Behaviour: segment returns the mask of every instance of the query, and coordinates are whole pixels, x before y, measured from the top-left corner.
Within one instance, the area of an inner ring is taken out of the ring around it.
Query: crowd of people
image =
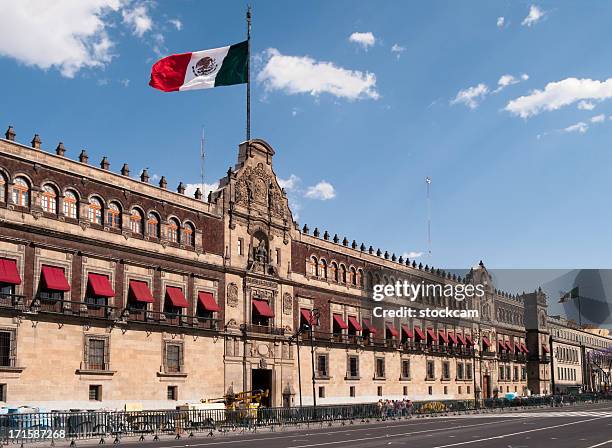
[[[414,405],[412,401],[405,398],[401,400],[386,400],[380,399],[377,404],[381,417],[397,417],[412,416],[414,408]]]

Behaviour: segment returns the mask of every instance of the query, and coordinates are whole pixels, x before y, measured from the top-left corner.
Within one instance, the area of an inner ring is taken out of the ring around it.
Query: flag
[[[212,88],[220,86],[240,84],[247,82],[247,68],[249,47],[248,40],[234,45],[219,48],[168,56],[158,61],[153,65],[149,85],[155,88],[166,92]]]
[[[559,303],[563,303],[570,299],[578,298],[579,296],[579,290],[578,286],[576,286],[570,291],[566,293],[559,299]]]

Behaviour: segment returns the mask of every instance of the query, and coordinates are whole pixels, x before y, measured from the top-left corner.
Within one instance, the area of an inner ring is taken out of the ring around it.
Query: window
[[[107,212],[107,219],[106,221],[108,226],[112,228],[119,229],[121,228],[121,212],[119,207],[117,203],[111,202],[108,207]]]
[[[357,286],[357,273],[355,268],[353,267],[351,267],[349,273],[349,281],[351,285],[356,286]]]
[[[154,213],[149,213],[147,219],[147,235],[152,238],[159,238],[160,234],[159,219]]]
[[[169,242],[176,243],[180,242],[179,241],[179,224],[177,220],[173,218],[172,217],[169,221],[169,222],[167,227],[168,231],[167,237]]]
[[[338,267],[336,262],[332,262],[331,265],[331,279],[336,282],[338,282],[339,278],[338,277]]]
[[[471,388],[470,386],[466,386],[466,394],[470,394],[471,392]]]
[[[355,386],[350,386],[349,391],[349,396],[351,397],[355,397],[356,395],[356,390]]]
[[[357,278],[356,276],[357,281],[357,285],[362,288],[364,287],[363,278],[363,272],[360,268],[358,271],[357,269]]]
[[[323,386],[319,386],[318,389],[318,397],[321,398],[325,398],[325,387]]]
[[[7,400],[7,384],[0,384],[0,402],[6,402]]]
[[[4,203],[5,201],[6,203],[6,177],[5,179],[4,175],[0,174],[0,202]]]
[[[242,256],[244,255],[244,241],[242,238],[238,238],[238,242],[237,249],[239,255]]]
[[[99,338],[91,337],[87,338],[85,347],[86,351],[86,370],[108,370],[109,364],[109,346],[107,338]]]
[[[340,282],[343,283],[347,283],[347,272],[346,268],[342,263],[340,266]]]
[[[505,379],[508,381],[512,380],[511,379],[511,368],[508,364],[508,366],[506,366]]]
[[[465,375],[466,379],[471,380],[473,375],[472,363],[466,363],[465,371]]]
[[[184,237],[184,244],[189,247],[195,247],[195,233],[193,225],[189,223],[186,223],[183,229]]]
[[[462,393],[462,386],[458,386],[458,394],[461,395]]]
[[[15,294],[15,286],[14,284],[4,283],[0,283],[0,297],[3,296],[11,296]]]
[[[179,400],[178,399],[178,386],[168,386],[167,389],[167,399],[173,401]]]
[[[277,266],[280,266],[281,264],[281,251],[278,247],[275,251],[276,255],[276,262]]]
[[[521,367],[521,379],[522,381],[526,380],[526,369],[525,367]]]
[[[435,362],[432,360],[428,360],[426,366],[426,379],[429,380],[434,380],[435,378]]]
[[[132,209],[130,219],[130,229],[133,234],[137,234],[142,235],[143,227],[143,216],[141,212],[137,209]]]
[[[443,391],[444,389],[444,395],[447,395],[448,393],[448,386],[444,386]]]
[[[329,376],[328,355],[317,355],[317,376],[320,378],[328,378]]]
[[[102,210],[102,203],[97,197],[92,197],[89,202],[88,212],[89,218],[90,223],[98,225],[103,225]]]
[[[518,381],[519,377],[518,374],[518,366],[514,366],[513,369],[513,377],[514,381]]]
[[[403,395],[406,396],[408,395],[408,388],[407,386],[403,386]]]
[[[66,191],[64,195],[63,206],[63,212],[65,217],[73,219],[78,219],[78,202],[77,197],[74,192],[70,191]]]
[[[410,379],[411,375],[410,362],[410,360],[402,360],[401,363],[401,375],[402,379]]]
[[[385,359],[383,358],[376,358],[375,365],[375,378],[381,378],[379,379],[385,378]]]
[[[432,386],[428,386],[428,393],[429,395],[433,395],[433,388]]]
[[[323,259],[322,258],[319,262],[319,276],[324,279],[327,279],[328,272],[327,271],[327,262]]]
[[[458,363],[457,366],[457,379],[462,380],[463,380],[465,375],[464,374],[465,365],[462,363]]]
[[[174,343],[166,343],[165,369],[166,373],[178,373],[182,372],[183,368],[183,345]]]
[[[350,378],[355,379],[359,377],[359,358],[356,356],[349,356],[348,358],[348,362],[347,377]]]
[[[43,211],[47,213],[56,214],[57,212],[57,193],[54,187],[50,185],[44,185],[42,189],[41,204]]]
[[[102,399],[102,386],[100,385],[89,385],[89,400],[92,401],[101,401]]]
[[[448,361],[443,361],[442,366],[442,379],[445,380],[449,380],[450,378],[450,362]]]
[[[499,366],[499,380],[504,380],[504,366]]]
[[[7,331],[0,331],[0,366],[10,367],[15,365],[15,350],[16,346],[15,335],[15,331],[11,330]]]
[[[383,394],[383,388],[382,386],[378,386],[377,389],[377,394],[378,396],[382,396]]]
[[[30,190],[28,182],[25,178],[21,177],[16,177],[12,189],[12,201],[15,205],[23,207],[29,207],[30,199]]]
[[[308,263],[309,265],[309,272],[311,276],[318,276],[318,260],[315,256],[311,256]]]

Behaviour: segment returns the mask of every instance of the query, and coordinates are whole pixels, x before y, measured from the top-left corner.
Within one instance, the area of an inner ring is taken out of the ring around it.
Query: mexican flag
[[[570,299],[578,298],[579,296],[579,290],[578,285],[571,290],[563,295],[559,300],[559,303],[563,303]]]
[[[229,85],[247,83],[248,40],[234,45],[219,48],[168,56],[158,61],[153,65],[149,85],[164,92],[203,89]]]

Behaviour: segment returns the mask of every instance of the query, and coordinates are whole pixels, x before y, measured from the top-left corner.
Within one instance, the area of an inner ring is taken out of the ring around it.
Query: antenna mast
[[[205,149],[204,128],[202,124],[201,133],[200,155],[200,166],[201,170],[200,174],[201,180],[201,191],[203,196],[205,195],[204,184],[204,173],[205,153]]]
[[[428,253],[431,257],[431,208],[430,189],[431,179],[428,175],[425,179],[426,185],[426,189],[427,211],[427,227],[428,249]]]

